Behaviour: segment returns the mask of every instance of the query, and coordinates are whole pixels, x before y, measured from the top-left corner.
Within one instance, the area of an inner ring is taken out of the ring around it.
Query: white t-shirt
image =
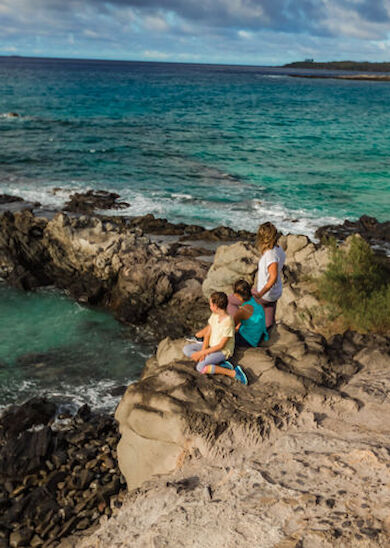
[[[267,251],[260,257],[258,268],[258,276],[257,291],[260,291],[265,286],[269,279],[268,266],[273,263],[278,263],[278,273],[277,280],[270,290],[262,296],[263,299],[274,302],[280,298],[282,294],[282,289],[281,272],[284,265],[286,256],[284,251],[280,246],[276,246],[272,249]]]
[[[219,319],[219,315],[215,313],[212,313],[208,321],[208,322],[211,327],[211,334],[209,342],[209,346],[212,347],[220,343],[223,338],[228,337],[228,340],[225,345],[221,351],[225,355],[226,359],[233,355],[234,351],[235,337],[235,326],[233,318],[229,315],[220,322]]]

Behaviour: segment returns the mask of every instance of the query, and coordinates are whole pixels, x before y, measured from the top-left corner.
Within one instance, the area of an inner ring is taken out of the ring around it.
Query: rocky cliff
[[[237,357],[251,379],[247,388],[226,377],[199,375],[181,353],[184,341],[166,339],[160,343],[156,356],[148,361],[141,380],[128,388],[116,412],[122,437],[118,447],[119,464],[131,491],[127,505],[83,545],[88,546],[105,546],[114,541],[122,546],[158,545],[163,546],[277,546],[281,548],[304,546],[388,546],[390,529],[389,451],[390,427],[390,374],[389,339],[377,336],[364,336],[353,333],[336,336],[328,342],[320,335],[279,324],[271,347],[245,350]]]
[[[179,336],[204,320],[206,311],[201,286],[209,265],[186,254],[187,247],[179,243],[160,245],[155,244],[137,227],[129,226],[122,219],[104,220],[100,218],[83,216],[76,217],[58,213],[51,219],[35,215],[29,209],[15,213],[7,212],[0,216],[0,274],[9,284],[28,289],[50,284],[66,289],[77,300],[94,305],[102,305],[111,309],[120,320],[134,324],[144,324],[157,338],[168,335]]]
[[[325,339],[320,304],[313,292],[313,278],[327,266],[327,249],[302,236],[285,236],[280,242],[287,252],[283,296],[277,308],[278,327],[267,346],[238,353],[236,358],[246,371],[250,382],[247,388],[226,377],[200,375],[182,354],[183,335],[191,333],[208,317],[207,296],[216,288],[229,292],[235,280],[242,277],[253,283],[258,257],[249,240],[227,228],[208,231],[162,224],[149,217],[135,220],[66,215],[40,216],[28,210],[4,213],[0,218],[0,275],[9,283],[26,289],[52,284],[65,289],[79,301],[109,307],[121,320],[141,327],[162,340],[154,357],[147,361],[141,380],[128,388],[116,412],[121,435],[117,453],[120,467],[129,488],[128,503],[84,542],[84,546],[216,546],[275,546],[279,548],[323,546],[388,546],[390,529],[389,448],[390,433],[389,412],[390,375],[389,338],[348,332]],[[240,241],[218,247],[212,266],[202,256],[205,250],[185,242],[192,237],[210,241],[234,239]],[[175,236],[156,243],[145,231]],[[82,545],[78,538],[73,545]]]

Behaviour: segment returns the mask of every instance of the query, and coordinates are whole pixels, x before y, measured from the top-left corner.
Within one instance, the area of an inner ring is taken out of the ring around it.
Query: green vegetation
[[[320,298],[326,302],[330,311],[330,320],[342,319],[343,327],[363,332],[390,333],[390,271],[384,260],[375,255],[369,244],[356,235],[350,241],[349,245],[338,248],[335,241],[330,241],[331,258],[327,269],[321,277],[317,279],[317,286]]]
[[[311,58],[301,62],[295,62],[282,66],[285,68],[317,69],[336,70],[349,70],[369,72],[390,72],[390,63],[386,62],[366,62],[344,61],[318,62],[314,62]]]

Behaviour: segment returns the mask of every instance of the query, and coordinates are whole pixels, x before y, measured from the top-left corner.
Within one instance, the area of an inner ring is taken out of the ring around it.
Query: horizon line
[[[30,56],[15,54],[0,54],[0,58],[19,59],[41,60],[64,61],[81,61],[104,62],[129,63],[149,63],[168,64],[191,65],[219,66],[234,67],[248,67],[259,68],[263,67],[274,68],[283,68],[283,65],[268,65],[266,64],[262,65],[227,63],[214,63],[198,61],[199,62],[189,61],[154,60],[132,59],[109,59],[89,57],[66,57],[34,56]]]

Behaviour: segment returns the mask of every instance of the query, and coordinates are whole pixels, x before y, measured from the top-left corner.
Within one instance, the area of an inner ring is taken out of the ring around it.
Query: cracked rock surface
[[[388,546],[390,541],[390,373],[389,340],[384,337],[364,336],[348,332],[327,342],[321,335],[279,324],[272,346],[244,351],[237,357],[251,380],[247,387],[225,377],[199,375],[181,353],[184,341],[167,339],[161,342],[156,356],[148,361],[141,381],[129,387],[116,412],[122,437],[118,447],[119,464],[129,486],[128,502],[109,521],[101,523],[100,527],[82,546],[199,546],[325,547]]]

